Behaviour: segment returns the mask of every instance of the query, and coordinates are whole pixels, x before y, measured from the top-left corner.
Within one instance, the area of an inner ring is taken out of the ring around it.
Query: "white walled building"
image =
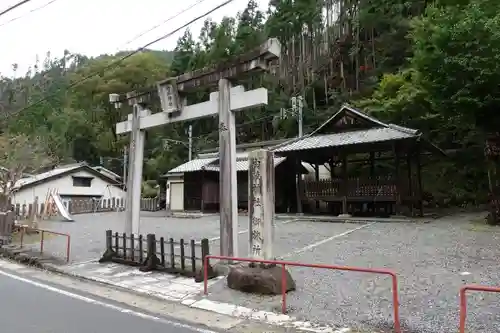
[[[121,198],[125,199],[126,193],[121,185],[121,181],[109,177],[105,174],[85,164],[73,164],[59,167],[43,173],[20,179],[16,184],[17,189],[12,197],[12,204],[29,204],[34,202],[37,196],[40,203],[44,202],[50,190],[57,192],[65,203],[74,199],[84,199],[93,198],[98,199]]]

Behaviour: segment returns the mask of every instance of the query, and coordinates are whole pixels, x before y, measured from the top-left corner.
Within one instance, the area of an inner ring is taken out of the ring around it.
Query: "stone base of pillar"
[[[282,293],[282,266],[276,266],[248,265],[250,266],[232,267],[227,277],[227,281],[229,288],[244,292],[265,295],[278,295]],[[296,289],[296,285],[288,270],[286,270],[286,292],[292,291]]]

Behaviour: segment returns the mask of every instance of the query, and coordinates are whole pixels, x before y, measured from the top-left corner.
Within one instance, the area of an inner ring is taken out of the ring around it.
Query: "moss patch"
[[[41,238],[41,234],[39,233],[25,233],[23,237],[23,244],[29,245],[30,244],[35,244],[40,243]],[[17,232],[12,235],[12,244],[20,244],[21,240],[21,232]],[[45,233],[44,237],[44,241],[50,239],[54,236],[48,233]]]
[[[477,218],[472,220],[471,220],[469,226],[468,224],[467,230],[478,232],[496,232],[500,231],[500,226],[496,226],[490,225],[487,222],[486,218]]]

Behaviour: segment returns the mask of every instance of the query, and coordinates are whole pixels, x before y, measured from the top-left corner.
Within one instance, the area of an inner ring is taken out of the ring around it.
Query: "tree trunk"
[[[488,137],[485,143],[485,147],[484,151],[487,159],[487,168],[490,199],[489,202],[489,214],[487,220],[488,224],[495,225],[500,225],[500,191],[497,185],[498,184],[497,175],[497,160],[500,156],[500,135],[496,134],[492,134],[492,135]]]
[[[0,212],[6,212],[10,210],[11,210],[10,203],[10,198],[9,196],[4,194],[0,194]]]

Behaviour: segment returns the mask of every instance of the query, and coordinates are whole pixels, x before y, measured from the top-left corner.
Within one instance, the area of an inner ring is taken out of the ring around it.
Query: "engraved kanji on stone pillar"
[[[272,247],[274,239],[274,228],[275,198],[274,192],[275,188],[274,182],[275,176],[274,171],[274,160],[273,153],[267,150],[260,149],[250,152],[249,157],[249,183],[248,199],[249,207],[249,253],[252,258],[268,260],[273,259],[273,254]]]

